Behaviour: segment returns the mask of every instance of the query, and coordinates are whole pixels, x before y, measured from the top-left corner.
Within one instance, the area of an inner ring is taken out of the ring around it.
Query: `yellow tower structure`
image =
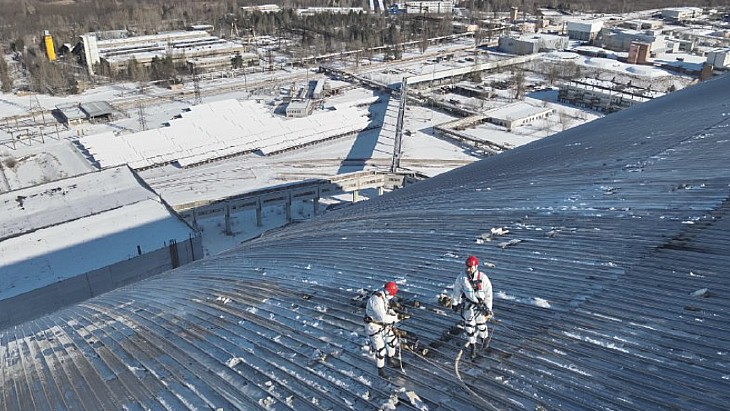
[[[44,31],[44,38],[45,50],[47,57],[50,61],[54,61],[56,60],[56,56],[55,49],[52,36],[48,30]]]

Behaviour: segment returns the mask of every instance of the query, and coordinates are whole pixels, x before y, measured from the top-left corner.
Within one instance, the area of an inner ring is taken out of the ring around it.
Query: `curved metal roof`
[[[643,410],[654,409],[725,409],[730,399],[730,235],[729,203],[730,183],[730,76],[726,75],[363,203],[272,232],[229,251],[24,324],[0,331],[0,409],[177,409],[366,410],[378,408],[446,410],[491,409]],[[362,323],[364,295],[394,278],[406,300],[420,305],[400,327],[423,342],[435,341],[457,322],[454,314],[438,307],[438,295],[447,291],[469,253],[497,265],[487,270],[495,289],[492,353],[479,362],[460,361],[461,384],[453,372],[460,336],[442,344],[429,359],[404,352],[406,372],[386,382],[377,377],[374,361],[366,352]],[[510,231],[503,235],[491,235],[492,227]]]

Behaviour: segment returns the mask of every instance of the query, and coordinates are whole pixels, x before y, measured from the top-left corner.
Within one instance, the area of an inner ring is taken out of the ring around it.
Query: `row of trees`
[[[186,25],[200,22],[225,23],[236,17],[241,18],[240,7],[252,4],[250,0],[224,0],[210,1],[188,0],[133,0],[117,1],[95,0],[79,0],[72,2],[52,2],[40,0],[0,0],[0,40],[5,48],[21,39],[28,45],[45,30],[51,30],[55,37],[67,41],[82,33],[99,30],[134,29],[141,34],[170,29],[179,29]],[[624,12],[645,9],[680,6],[697,6],[710,7],[727,4],[727,0],[606,0],[599,2],[587,0],[467,0],[459,6],[473,11],[494,12],[505,12],[514,6],[532,13],[537,7],[549,7],[569,11]],[[286,0],[278,4],[290,11],[274,18],[267,15],[258,16],[252,25],[264,33],[272,34],[280,27],[294,27],[293,8],[323,5],[320,0]],[[369,3],[361,0],[337,0],[323,4],[343,7],[368,7]],[[343,21],[338,25],[314,26],[349,28],[354,21]],[[361,41],[365,42],[369,34],[360,34]],[[355,29],[355,31],[370,28],[366,25]],[[263,27],[268,19],[269,27]],[[280,19],[278,25],[273,19]]]
[[[229,16],[228,20],[235,19],[238,25],[257,35],[270,35],[282,38],[294,38],[306,49],[314,47],[321,53],[341,51],[343,44],[346,50],[357,50],[395,44],[405,41],[419,40],[425,37],[433,37],[452,34],[452,20],[449,15],[431,19],[402,15],[396,17],[365,13],[333,14],[319,14],[311,16],[299,16],[292,10],[285,10],[278,13],[263,13],[257,12],[235,17]],[[225,24],[233,24],[235,21],[229,21]]]

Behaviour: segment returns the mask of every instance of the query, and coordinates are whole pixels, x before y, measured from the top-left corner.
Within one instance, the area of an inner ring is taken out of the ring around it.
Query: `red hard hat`
[[[398,290],[397,284],[394,282],[390,281],[385,284],[385,289],[391,296],[395,296]]]
[[[477,257],[473,256],[469,256],[466,260],[466,266],[470,267],[477,266],[479,263]]]

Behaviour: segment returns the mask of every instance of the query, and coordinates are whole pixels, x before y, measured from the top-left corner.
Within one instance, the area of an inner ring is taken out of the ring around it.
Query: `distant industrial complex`
[[[89,73],[94,75],[97,65],[103,65],[107,71],[114,72],[125,70],[132,61],[143,66],[149,66],[154,58],[170,57],[176,65],[187,65],[191,70],[212,70],[230,67],[232,59],[238,55],[242,59],[241,63],[248,66],[258,64],[258,56],[253,53],[247,53],[244,46],[238,43],[222,39],[211,35],[205,30],[192,29],[188,31],[161,33],[156,35],[136,36],[128,36],[126,32],[89,33],[81,36],[85,59]]]

